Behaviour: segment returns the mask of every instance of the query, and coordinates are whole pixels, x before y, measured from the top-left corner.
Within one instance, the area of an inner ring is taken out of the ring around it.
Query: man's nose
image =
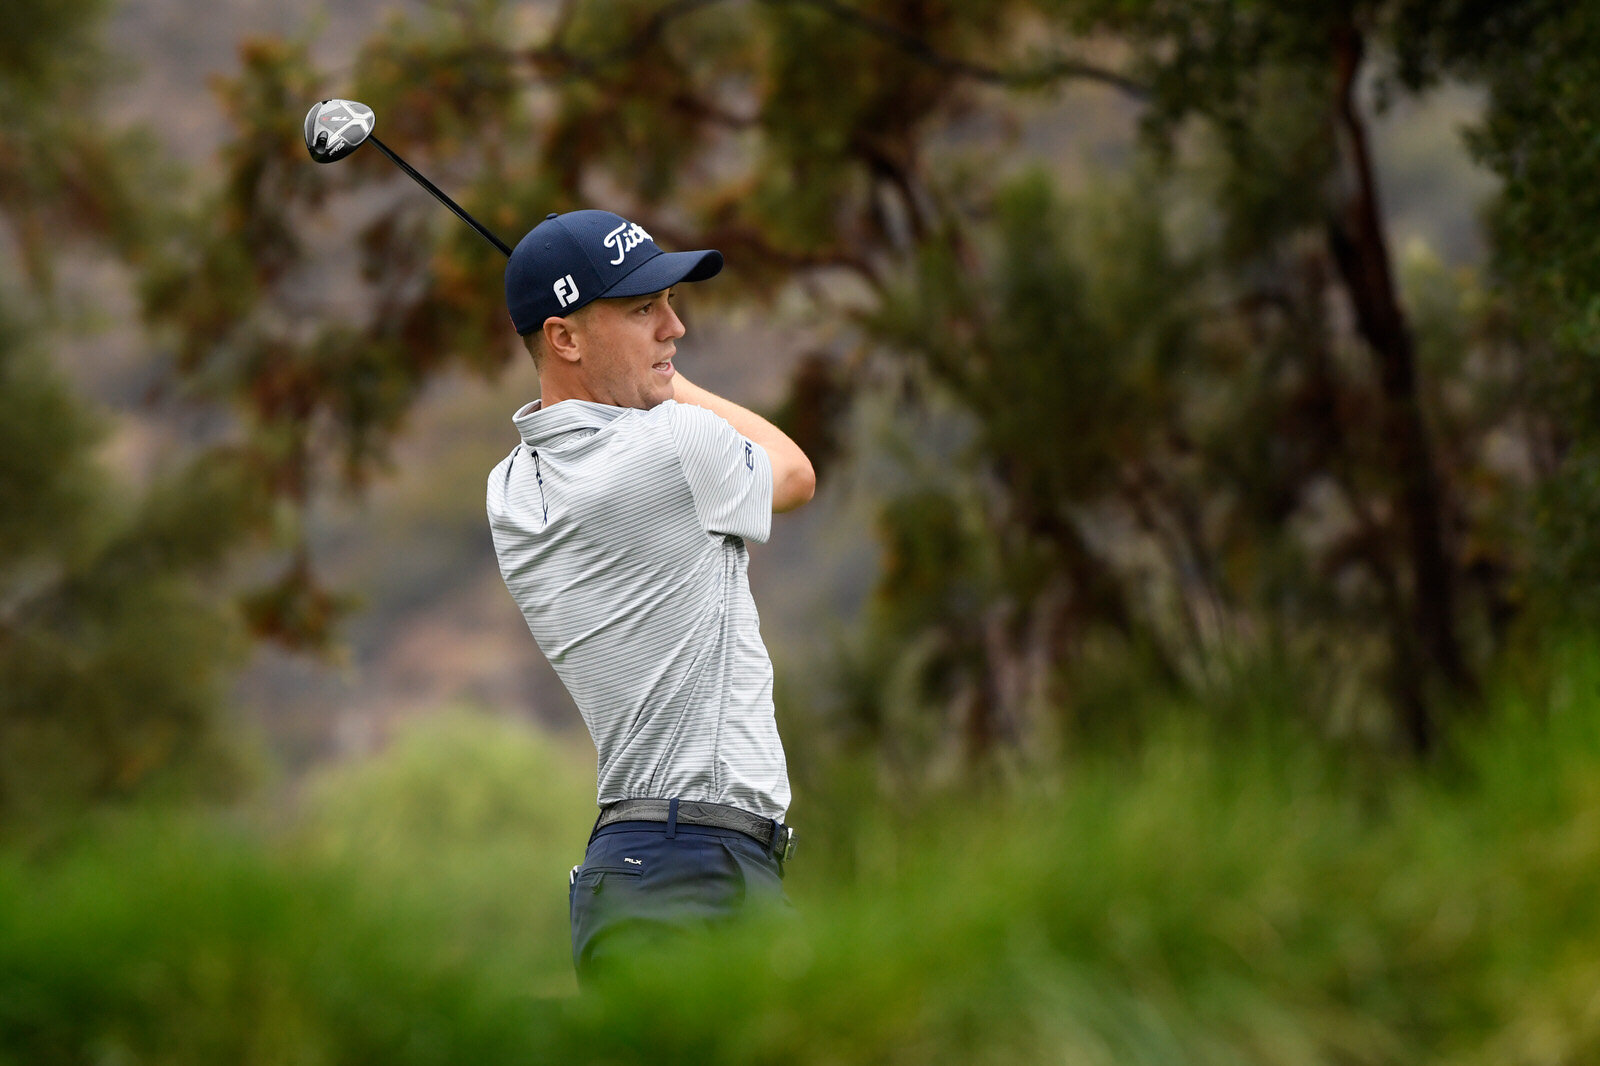
[[[666,316],[663,322],[663,328],[660,339],[675,339],[683,336],[687,332],[675,309],[667,304],[666,309]]]

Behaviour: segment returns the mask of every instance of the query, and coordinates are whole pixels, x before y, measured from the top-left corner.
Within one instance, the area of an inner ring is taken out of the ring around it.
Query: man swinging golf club
[[[584,210],[549,216],[515,246],[505,274],[508,311],[539,372],[540,397],[513,415],[520,442],[488,477],[487,509],[501,571],[538,644],[574,698],[597,748],[599,816],[581,866],[574,868],[569,885],[573,957],[581,985],[590,986],[618,957],[766,904],[786,906],[780,878],[794,835],[783,822],[790,798],[785,758],[774,720],[772,672],[747,579],[747,540],[766,541],[773,512],[797,508],[811,498],[816,480],[809,460],[794,442],[761,416],[688,382],[674,367],[675,341],[686,332],[672,305],[673,287],[717,275],[724,261],[719,251],[663,252],[641,227],[607,211]]]

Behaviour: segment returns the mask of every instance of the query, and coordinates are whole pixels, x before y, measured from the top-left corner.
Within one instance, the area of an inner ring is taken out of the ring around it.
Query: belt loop
[[[679,798],[674,797],[669,800],[668,809],[668,816],[665,837],[668,839],[675,839],[678,814]]]
[[[769,853],[781,861],[784,851],[781,824],[775,819],[768,819],[771,829],[771,835],[769,847]]]

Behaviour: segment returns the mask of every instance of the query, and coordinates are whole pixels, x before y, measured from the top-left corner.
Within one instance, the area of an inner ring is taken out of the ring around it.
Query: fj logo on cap
[[[603,241],[603,246],[615,250],[617,256],[609,262],[612,266],[618,265],[622,263],[627,253],[644,241],[652,239],[650,235],[636,223],[625,222],[608,233]]]
[[[554,293],[560,305],[564,308],[578,299],[579,294],[578,289],[572,275],[568,274],[554,283],[553,288]]]

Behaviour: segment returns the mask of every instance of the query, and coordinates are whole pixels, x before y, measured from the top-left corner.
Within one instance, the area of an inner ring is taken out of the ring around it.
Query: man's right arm
[[[688,381],[681,373],[674,373],[674,400],[708,409],[724,419],[739,433],[762,448],[767,454],[773,473],[773,511],[779,513],[794,510],[810,500],[815,492],[815,474],[809,459],[794,441],[766,419],[754,412]]]

